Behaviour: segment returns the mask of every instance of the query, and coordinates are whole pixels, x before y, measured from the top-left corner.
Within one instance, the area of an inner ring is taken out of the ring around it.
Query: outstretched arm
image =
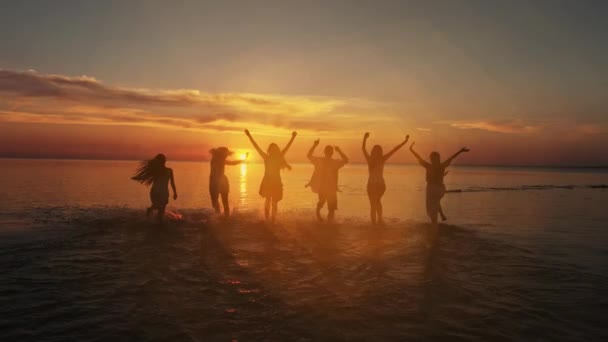
[[[244,131],[247,136],[256,150],[260,155],[263,159],[267,158],[267,154],[261,149],[253,138],[250,132],[247,129]]]
[[[173,197],[175,201],[177,198],[177,194],[175,182],[173,170],[171,168],[170,175],[170,182],[173,192],[174,196]]]
[[[290,140],[284,148],[283,147],[282,154],[285,155],[287,151],[288,151],[292,144],[294,140],[297,135],[297,132],[293,131],[295,132],[292,132],[292,135]]]
[[[404,141],[396,146],[390,151],[384,155],[384,159],[385,161],[389,159],[390,157],[407,143],[409,139],[409,135],[407,135]]]
[[[349,160],[348,158],[342,151],[338,146],[335,146],[334,148],[339,154],[341,158],[343,163],[345,164],[349,162]]]
[[[314,159],[313,154],[316,148],[319,144],[320,140],[318,139],[316,140],[315,140],[312,147],[310,148],[308,153],[307,156],[310,161],[314,163]]]
[[[445,161],[442,164],[443,167],[446,167],[450,165],[452,161],[462,153],[464,152],[468,152],[470,151],[468,148],[464,147],[461,149]]]
[[[423,159],[420,156],[413,148],[415,141],[410,147],[410,149],[411,153],[415,156],[421,166],[426,167],[430,164]]]
[[[226,160],[225,163],[225,165],[237,165],[241,164],[245,162],[245,160]]]
[[[362,146],[362,150],[365,158],[369,163],[370,156],[368,152],[367,151],[366,144],[370,134],[368,133],[370,132],[366,132],[363,139]]]

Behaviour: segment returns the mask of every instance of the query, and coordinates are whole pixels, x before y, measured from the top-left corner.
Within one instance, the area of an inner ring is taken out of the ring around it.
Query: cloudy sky
[[[314,139],[320,137],[323,143],[339,144],[355,160],[361,160],[360,139],[369,130],[372,141],[388,148],[410,134],[423,154],[435,150],[448,154],[464,145],[473,149],[460,163],[502,165],[608,165],[608,51],[608,1],[437,1],[254,1],[20,1],[0,3],[0,156],[141,159],[162,151],[173,159],[202,160],[210,147],[225,145],[240,151],[252,150],[241,130],[249,128],[263,146],[273,141],[284,145],[293,129],[300,132],[289,159],[300,162]],[[405,151],[394,158],[396,162],[412,163],[412,157]]]

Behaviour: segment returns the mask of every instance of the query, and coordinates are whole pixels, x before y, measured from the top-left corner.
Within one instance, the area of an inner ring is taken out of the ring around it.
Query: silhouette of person
[[[149,218],[153,210],[157,210],[157,217],[160,223],[163,221],[166,206],[169,200],[169,194],[168,187],[170,182],[173,192],[173,197],[175,201],[177,198],[177,193],[174,178],[173,169],[165,167],[166,159],[164,154],[159,154],[150,160],[142,161],[140,165],[132,179],[146,185],[151,185],[150,193],[150,197],[152,205],[147,209],[146,213]]]
[[[237,165],[243,163],[243,160],[227,160],[228,156],[234,153],[225,147],[220,147],[209,150],[212,156],[210,163],[209,191],[211,199],[212,205],[216,213],[220,214],[221,213],[219,201],[218,200],[220,195],[224,210],[224,216],[229,218],[230,212],[230,208],[228,199],[229,189],[229,181],[225,174],[225,165]]]
[[[374,145],[371,151],[371,156],[367,151],[366,143],[370,135],[367,131],[363,137],[362,150],[368,165],[369,176],[367,186],[367,192],[370,203],[370,214],[372,223],[384,224],[382,213],[382,206],[381,199],[386,190],[386,187],[383,175],[384,167],[385,162],[396,152],[409,141],[409,135],[407,135],[405,140],[396,146],[389,152],[387,154],[383,154],[383,148],[379,145]]]
[[[461,153],[470,151],[468,148],[464,147],[445,161],[441,162],[440,154],[437,152],[432,152],[430,155],[430,163],[421,158],[415,151],[413,148],[415,143],[411,143],[410,150],[416,158],[421,166],[423,166],[426,170],[426,180],[427,184],[426,191],[426,211],[434,226],[437,224],[437,219],[438,215],[441,215],[443,221],[447,220],[443,212],[441,205],[441,200],[445,194],[446,190],[444,183],[444,178],[447,173],[446,169],[456,157],[458,157]]]
[[[283,196],[283,186],[280,173],[281,169],[286,168],[291,170],[291,166],[285,161],[285,155],[291,146],[298,132],[292,132],[291,138],[285,147],[281,150],[276,143],[271,143],[268,147],[267,152],[263,151],[254,140],[248,129],[244,131],[252,144],[264,161],[265,169],[264,175],[260,187],[259,194],[265,198],[265,218],[267,222],[270,217],[273,223],[276,221],[276,217],[278,206],[278,202],[282,200]],[[270,212],[272,206],[272,212]]]
[[[318,194],[318,201],[316,209],[316,216],[319,221],[323,221],[321,214],[321,210],[327,202],[328,210],[327,220],[331,222],[334,220],[335,212],[338,208],[337,204],[338,178],[338,172],[344,165],[348,163],[348,159],[338,146],[333,147],[329,145],[324,148],[324,157],[314,157],[313,155],[316,148],[321,140],[317,139],[313,144],[307,155],[308,158],[315,167],[315,171],[308,185],[306,186],[311,186],[312,190]],[[335,149],[340,155],[341,159],[337,160],[332,158]]]

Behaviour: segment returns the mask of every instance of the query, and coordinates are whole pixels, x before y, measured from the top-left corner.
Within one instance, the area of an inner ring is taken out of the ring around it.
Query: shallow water
[[[280,205],[280,223],[271,227],[260,222],[259,180],[262,170],[258,165],[231,168],[233,219],[224,222],[210,214],[206,190],[207,164],[198,163],[173,163],[180,197],[169,209],[177,215],[162,228],[143,218],[143,210],[148,201],[146,189],[127,179],[136,162],[0,160],[0,187],[6,191],[0,200],[0,340],[157,340],[180,341],[235,340],[393,340],[429,338],[513,340],[532,339],[588,340],[608,337],[605,314],[608,304],[608,256],[605,203],[608,198],[608,174],[603,171],[481,168],[453,168],[447,179],[448,189],[463,191],[447,194],[444,201],[450,224],[441,226],[438,245],[429,245],[422,200],[423,172],[417,167],[391,166],[385,171],[389,189],[384,199],[387,226],[375,227],[367,224],[367,200],[364,192],[366,169],[360,165],[343,168],[338,225],[317,224],[313,219],[314,196],[303,187],[312,170],[306,165],[297,165],[291,173],[284,173],[285,199]]]

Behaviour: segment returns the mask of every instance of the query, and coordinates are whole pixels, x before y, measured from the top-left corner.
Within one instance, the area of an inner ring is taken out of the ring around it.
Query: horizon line
[[[532,164],[528,165],[522,164],[452,164],[452,166],[465,167],[501,167],[524,168],[566,168],[589,169],[599,169],[608,168],[608,165],[584,165],[580,166],[574,165],[536,165]],[[81,157],[40,157],[18,156],[0,156],[0,159],[11,160],[63,160],[86,161],[129,161],[138,162],[146,159],[120,158],[111,159],[90,157],[91,158]],[[174,162],[209,162],[209,159],[173,159]],[[419,165],[416,163],[388,163],[388,165],[406,166],[413,165]],[[349,162],[349,164],[361,165],[365,165],[365,162]],[[306,162],[295,162],[291,164],[309,164]],[[249,162],[253,164],[261,164],[261,162]]]

